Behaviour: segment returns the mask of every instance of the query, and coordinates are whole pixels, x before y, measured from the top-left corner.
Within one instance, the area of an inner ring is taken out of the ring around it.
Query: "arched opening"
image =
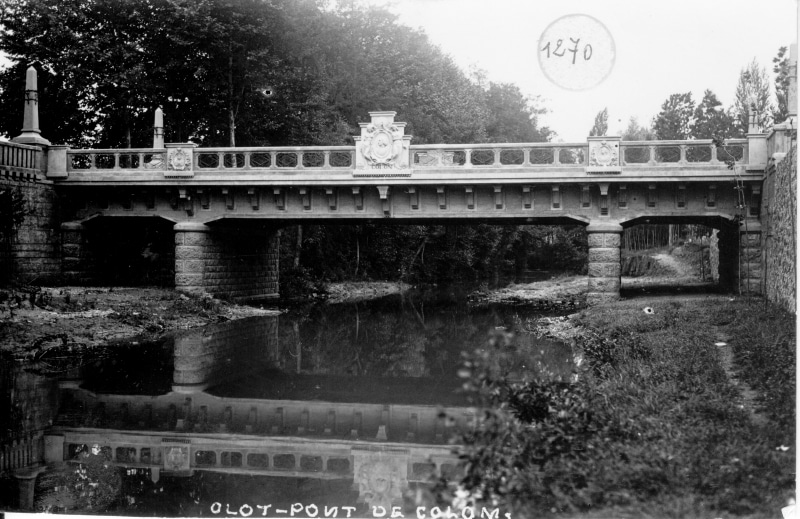
[[[656,293],[703,293],[731,290],[738,256],[736,224],[732,217],[717,215],[657,216],[639,216],[622,223],[624,231],[621,240],[621,296],[626,297]]]
[[[110,217],[100,216],[83,222],[84,232],[84,245],[87,261],[90,266],[87,271],[92,273],[93,282],[102,285],[148,286],[170,287],[174,286],[174,266],[175,262],[173,222],[162,217]]]
[[[282,228],[280,244],[281,250],[280,270],[282,293],[284,297],[302,290],[313,290],[313,283],[370,280],[402,281],[412,284],[485,284],[491,287],[514,282],[525,283],[547,279],[553,271],[585,274],[587,254],[586,222],[569,216],[558,218],[538,218],[417,220],[377,219],[354,222],[334,222],[327,220],[290,221]]]

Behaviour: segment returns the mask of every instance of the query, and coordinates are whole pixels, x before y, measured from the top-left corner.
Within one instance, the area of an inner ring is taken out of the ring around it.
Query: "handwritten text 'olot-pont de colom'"
[[[217,515],[248,517],[252,516],[269,518],[306,516],[312,518],[357,518],[354,514],[358,508],[347,506],[327,506],[319,507],[314,504],[305,505],[300,503],[293,504],[287,509],[279,508],[272,505],[254,505],[244,504],[238,507],[218,502],[213,502],[210,507],[211,513]],[[395,506],[390,509],[378,505],[371,507],[371,517],[393,519],[409,517],[419,519],[501,519],[500,509],[494,508],[465,508],[456,512],[449,507],[417,507],[414,514],[409,516],[404,515],[401,507]],[[503,513],[502,519],[511,519],[510,513]]]

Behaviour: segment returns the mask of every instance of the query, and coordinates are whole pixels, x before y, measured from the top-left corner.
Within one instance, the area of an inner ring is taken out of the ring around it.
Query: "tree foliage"
[[[648,127],[644,127],[640,125],[636,117],[631,117],[626,128],[623,132],[621,137],[623,141],[637,141],[654,140],[655,136],[653,130]]]
[[[608,129],[608,111],[606,107],[596,115],[593,127],[590,131],[589,136],[606,136]]]
[[[399,120],[407,121],[415,142],[484,142],[488,140],[542,141],[551,133],[538,127],[539,108],[513,85],[501,84],[476,85],[421,32],[398,24],[395,15],[380,7],[327,6],[318,0],[103,0],[24,0],[7,6],[2,15],[0,49],[10,57],[13,66],[0,73],[0,102],[9,115],[0,129],[7,136],[17,135],[21,121],[24,68],[33,62],[40,71],[42,132],[53,142],[104,147],[145,146],[150,142],[153,110],[161,105],[165,113],[167,141],[192,141],[202,145],[291,145],[346,144],[370,110],[397,110]]]
[[[789,56],[787,52],[788,48],[784,46],[779,48],[777,56],[773,60],[773,71],[776,75],[775,80],[775,90],[777,102],[772,114],[773,122],[780,123],[787,119],[789,113],[788,98],[790,69]]]
[[[653,119],[653,129],[657,140],[684,140],[690,137],[694,119],[695,104],[692,98],[691,92],[680,94],[673,94],[661,105],[661,112]]]
[[[722,104],[711,90],[706,90],[702,100],[695,110],[693,124],[691,130],[691,137],[698,139],[708,139],[717,138],[724,139],[733,136],[736,131],[736,122],[735,118],[731,112],[723,108]]]
[[[751,107],[755,110],[757,117],[756,125],[763,130],[771,123],[773,106],[771,102],[769,80],[765,69],[759,66],[758,62],[754,59],[751,63],[741,70],[735,94],[734,109],[738,129],[740,136],[747,135],[749,126],[749,115]]]
[[[149,146],[154,108],[164,108],[166,142],[194,142],[202,146],[329,145],[349,144],[370,110],[397,111],[397,120],[408,122],[407,131],[419,143],[538,142],[550,140],[553,132],[538,125],[543,110],[538,98],[525,95],[516,85],[489,81],[485,76],[469,77],[422,32],[399,24],[395,15],[380,7],[306,0],[22,0],[3,11],[0,48],[13,62],[0,76],[0,104],[9,114],[0,130],[9,137],[20,131],[25,66],[33,62],[40,71],[42,131],[50,140],[80,147]],[[519,251],[538,246],[550,231],[508,226],[391,226],[371,225],[304,227],[296,251],[292,239],[283,244],[293,259],[284,272],[294,269],[301,277],[309,273],[330,279],[365,276],[427,280],[440,277],[487,277],[520,262]],[[581,249],[568,234],[558,234],[565,252]],[[563,254],[565,268],[581,268]]]

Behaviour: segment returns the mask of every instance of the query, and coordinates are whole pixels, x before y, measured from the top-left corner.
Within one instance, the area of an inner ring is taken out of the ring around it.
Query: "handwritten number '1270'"
[[[570,52],[573,54],[572,59],[572,64],[575,64],[579,46],[580,38],[577,39],[569,38],[574,45],[574,48],[568,49],[562,48],[563,42],[562,38],[557,40],[555,48],[551,50],[551,42],[548,42],[540,51],[547,51],[547,58],[551,58],[551,52],[553,56],[559,57],[563,57],[566,52]],[[588,61],[592,56],[593,50],[591,44],[585,44],[583,48],[583,60]]]

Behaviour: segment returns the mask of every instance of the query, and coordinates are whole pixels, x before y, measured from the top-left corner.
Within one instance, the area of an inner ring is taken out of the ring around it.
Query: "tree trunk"
[[[235,147],[235,122],[234,99],[233,70],[233,60],[232,43],[229,41],[229,58],[228,63],[229,67],[228,72],[228,89],[229,103],[228,107],[229,117],[229,147]]]
[[[357,278],[357,274],[359,269],[360,263],[360,241],[357,235],[356,238],[356,263],[354,273],[354,278]]]
[[[303,229],[301,225],[298,225],[297,227],[295,248],[294,252],[293,265],[294,268],[298,268],[300,264],[300,257],[302,246],[302,239]]]

